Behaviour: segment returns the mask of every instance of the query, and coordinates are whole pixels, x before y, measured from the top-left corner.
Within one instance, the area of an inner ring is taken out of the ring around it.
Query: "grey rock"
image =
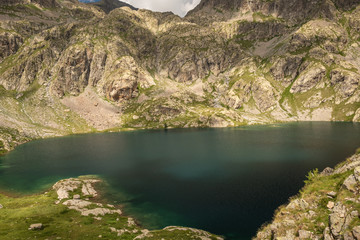
[[[354,170],[354,176],[356,181],[359,182],[360,182],[360,167],[356,167]]]
[[[354,175],[350,175],[347,179],[346,178],[342,186],[342,187],[354,193],[357,191],[357,183],[356,179]]]
[[[360,108],[356,110],[353,120],[355,122],[360,122]]]
[[[35,224],[31,224],[29,228],[29,230],[41,230],[43,228],[43,224],[41,223],[37,223]]]
[[[336,192],[332,191],[330,192],[329,192],[326,194],[328,197],[335,198],[337,194]]]
[[[357,226],[353,228],[352,233],[356,240],[360,240],[360,226]]]
[[[253,97],[257,106],[261,112],[264,112],[270,109],[271,109],[272,106],[276,104],[276,99],[273,87],[272,88],[271,84],[264,79],[258,79],[258,81],[254,82],[251,88],[252,94]]]
[[[327,208],[332,209],[334,208],[335,204],[333,201],[329,201],[327,205]]]
[[[359,166],[360,166],[360,154],[356,154],[352,156],[346,161],[346,164],[345,164],[339,168],[334,171],[335,174],[343,173],[350,170],[354,169]]]
[[[330,231],[330,228],[328,227],[326,227],[323,234],[324,236],[324,240],[334,240],[334,239]]]
[[[266,230],[258,232],[257,235],[257,239],[271,239],[273,235],[273,233],[270,229],[266,229]]]
[[[288,86],[294,79],[297,75],[298,74],[298,70],[302,61],[301,57],[295,56],[290,56],[292,57],[281,58],[278,60],[276,62],[270,70],[270,71],[276,80],[280,82],[285,86]]]
[[[81,198],[82,197],[78,194],[76,194],[73,196],[74,197],[72,198],[77,200]]]
[[[310,239],[312,235],[312,232],[304,230],[300,230],[298,231],[299,237],[299,239]]]
[[[302,73],[299,77],[294,83],[290,90],[291,93],[301,93],[309,91],[311,89],[317,85],[322,79],[325,76],[326,70],[324,66],[317,64],[318,65],[311,66]]]
[[[0,34],[0,61],[1,63],[3,59],[17,52],[17,51],[23,42],[22,38],[18,35],[18,34],[5,32]]]
[[[3,207],[2,203],[1,205],[0,203],[0,209],[4,208]]]
[[[359,212],[356,210],[351,212],[351,216],[354,218],[359,217]]]
[[[355,240],[354,236],[353,236],[352,232],[348,231],[344,233],[344,240]]]
[[[286,208],[289,209],[301,209],[305,210],[309,208],[309,204],[303,199],[296,199],[292,201],[288,204]]]
[[[331,83],[334,87],[336,92],[337,98],[337,103],[339,103],[345,99],[353,95],[358,88],[360,79],[359,76],[351,72],[342,70],[333,70],[331,73]]]
[[[326,167],[320,174],[324,176],[328,176],[331,175],[334,171],[334,169],[329,167]]]
[[[348,216],[346,207],[341,203],[337,202],[334,207],[332,212],[329,216],[329,222],[331,234],[333,235],[335,239],[338,239],[341,234],[343,230],[347,229],[352,219],[351,215],[349,215]]]

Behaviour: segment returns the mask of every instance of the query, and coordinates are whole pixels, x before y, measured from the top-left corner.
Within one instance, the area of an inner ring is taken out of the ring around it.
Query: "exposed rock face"
[[[276,80],[280,82],[285,86],[288,86],[295,78],[298,74],[298,70],[302,62],[302,58],[297,56],[294,57],[290,56],[289,57],[283,58],[278,59],[274,65],[270,69],[271,72]]]
[[[351,220],[351,216],[348,216],[347,210],[345,206],[338,202],[333,209],[331,214],[330,215],[329,220],[330,230],[334,239],[339,239],[340,235],[349,224]]]
[[[360,80],[360,77],[356,74],[352,72],[341,70],[333,70],[331,73],[331,78],[330,80],[332,85],[334,86],[337,93],[336,98],[336,102],[340,103],[341,102],[346,99],[354,95],[355,92],[358,88]]]
[[[5,33],[0,34],[0,62],[5,58],[11,55],[16,53],[19,48],[22,44],[23,43],[23,39],[18,35],[17,34],[9,33],[5,32]]]
[[[119,8],[122,3],[110,1],[110,8],[103,10],[93,4],[84,4],[77,1],[43,0],[2,1],[0,20],[0,127],[16,129],[35,138],[73,133],[128,127],[134,128],[191,127],[220,127],[280,121],[310,120],[315,121],[360,121],[359,52],[360,7],[358,1],[321,0],[317,1],[299,0],[250,1],[240,0],[204,0],[184,18],[168,13],[156,13],[145,10],[133,10],[127,7]],[[85,106],[81,109],[73,103],[80,102],[97,102],[96,107]],[[101,124],[96,115],[109,113]],[[104,4],[109,1],[103,0],[97,4]],[[99,104],[103,100],[109,104]]]
[[[300,197],[293,198],[288,205],[279,208],[272,223],[262,228],[254,239],[296,239],[293,234],[290,238],[288,234],[297,232],[299,239],[314,239],[334,240],[347,239],[352,240],[359,239],[360,220],[359,219],[359,198],[360,194],[359,190],[360,176],[360,151],[357,149],[357,153],[344,162],[332,172],[326,171],[326,174],[313,174],[313,178],[307,184],[300,192]],[[331,187],[327,182],[332,181]]]
[[[316,65],[314,66],[310,66],[306,69],[304,71],[294,83],[291,88],[290,91],[292,93],[301,93],[309,91],[311,89],[317,85],[322,79],[325,75],[326,70],[324,66],[320,65]]]

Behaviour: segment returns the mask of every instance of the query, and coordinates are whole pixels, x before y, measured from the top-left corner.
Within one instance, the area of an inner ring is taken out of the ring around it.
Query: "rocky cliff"
[[[360,149],[358,149],[356,154],[347,159],[346,161],[338,165],[335,169],[327,168],[319,174],[317,170],[309,173],[305,186],[298,195],[292,198],[288,204],[281,207],[276,211],[274,218],[271,224],[265,225],[258,233],[254,239],[280,239],[293,240],[298,239],[351,240],[356,240],[360,239],[360,220],[359,216],[360,208]]]
[[[74,0],[2,0],[0,7],[0,127],[6,131],[19,131],[27,138],[34,138],[82,132],[127,128],[198,127],[222,127],[246,124],[304,120],[321,121],[360,121],[360,5],[358,0],[313,0],[280,0],[262,1],[224,0],[218,1],[204,0],[183,19],[171,13],[157,13],[145,10],[134,10],[127,7],[117,8],[108,13],[99,7]],[[4,137],[0,137],[0,142],[9,142]]]

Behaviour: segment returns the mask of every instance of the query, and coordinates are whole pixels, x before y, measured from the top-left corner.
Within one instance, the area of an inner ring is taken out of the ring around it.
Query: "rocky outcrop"
[[[273,66],[269,69],[274,77],[277,81],[281,82],[282,85],[286,86],[286,87],[290,85],[291,83],[299,73],[299,68],[302,62],[302,58],[298,56],[288,56],[284,58],[277,59]]]
[[[16,53],[22,44],[23,43],[23,39],[17,34],[5,32],[6,33],[0,33],[0,62],[2,62],[4,58]]]
[[[326,70],[324,66],[317,64],[313,66],[308,66],[300,76],[295,81],[290,90],[291,93],[301,93],[306,92],[315,87],[323,78],[325,76]]]
[[[138,226],[133,218],[122,216],[122,211],[113,205],[96,202],[93,199],[100,196],[93,185],[102,181],[98,179],[88,178],[81,177],[83,178],[73,178],[62,180],[54,184],[53,189],[56,192],[58,200],[54,202],[57,205],[65,205],[70,210],[78,211],[82,216],[90,218],[96,221],[101,221],[103,217],[108,217],[112,216],[116,219],[115,224],[107,222],[105,227],[108,229],[118,237],[127,234],[126,237],[132,239],[143,239],[148,237],[152,237],[155,239],[173,239],[175,236],[184,239],[212,239],[223,240],[223,238],[202,230],[185,227],[170,226],[160,230],[150,231],[146,229],[142,229]],[[32,224],[29,229],[34,230],[38,230],[43,228],[43,224]],[[123,228],[119,228],[120,222],[120,217],[122,222],[127,222],[123,224]]]
[[[67,93],[73,95],[77,95],[85,89],[88,84],[90,72],[90,68],[92,57],[92,53],[90,49],[83,49],[69,48],[59,60],[59,64],[57,72],[57,79],[53,86],[54,90],[59,97],[63,97]]]
[[[352,72],[341,70],[335,69],[337,70],[333,70],[330,74],[330,81],[332,86],[334,86],[336,93],[336,100],[335,100],[337,104],[350,97],[354,95],[355,91],[359,88],[360,77],[356,74]]]
[[[309,173],[307,183],[298,196],[292,199],[288,205],[280,207],[277,211],[272,223],[262,228],[254,239],[314,239],[339,240],[341,239],[354,240],[359,238],[359,229],[360,225],[359,214],[360,210],[358,206],[359,205],[360,169],[360,153],[357,149],[357,153],[344,162],[338,165],[335,170],[325,169],[320,175],[317,171]]]

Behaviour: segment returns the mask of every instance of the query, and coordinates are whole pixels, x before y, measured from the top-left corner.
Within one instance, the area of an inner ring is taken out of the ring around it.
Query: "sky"
[[[135,7],[139,8],[150,9],[148,10],[163,12],[170,11],[182,17],[185,16],[188,11],[191,10],[197,6],[200,2],[200,0],[120,0],[122,1],[130,4]]]

